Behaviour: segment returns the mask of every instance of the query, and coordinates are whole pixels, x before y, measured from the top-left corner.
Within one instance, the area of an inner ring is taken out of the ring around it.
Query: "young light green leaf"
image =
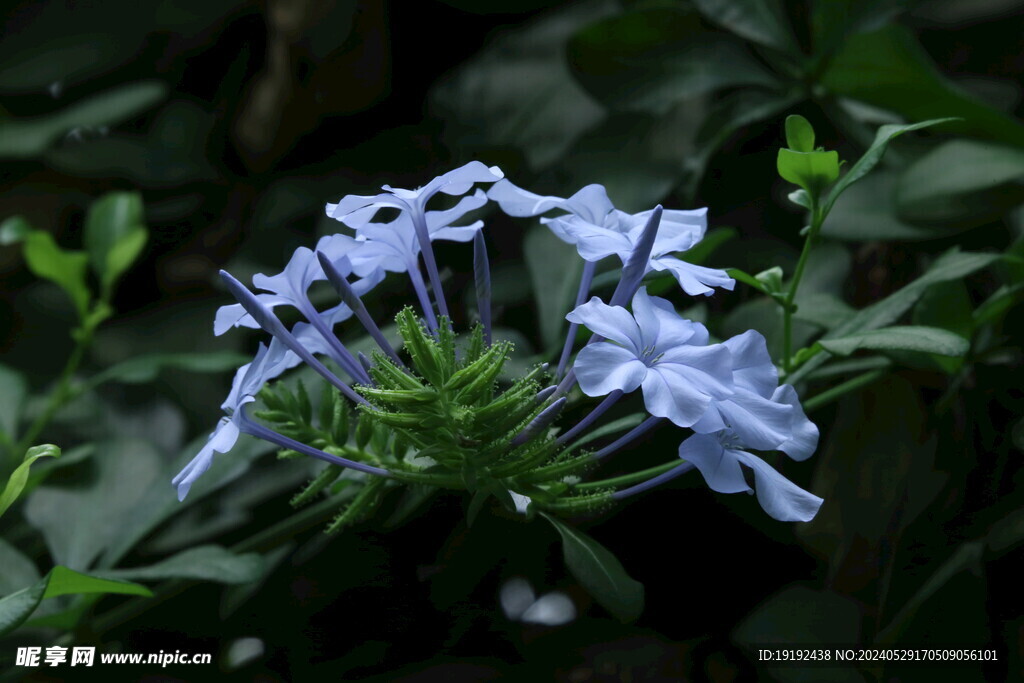
[[[92,203],[87,213],[84,230],[84,243],[92,268],[107,288],[130,266],[145,244],[147,237],[142,197],[138,192],[110,192]]]
[[[644,601],[644,586],[630,577],[614,555],[587,535],[546,514],[541,513],[555,528],[561,536],[565,563],[575,577],[598,603],[623,622],[633,621],[642,613]]]
[[[98,578],[69,569],[58,565],[33,585],[0,599],[0,636],[7,634],[15,629],[31,616],[42,600],[64,595],[81,594],[119,594],[152,597],[152,592],[147,588],[135,583]]]
[[[43,457],[59,458],[61,452],[60,448],[51,444],[45,444],[30,448],[27,452],[23,461],[10,476],[4,489],[0,496],[0,516],[2,516],[18,497],[24,489],[29,477],[29,471],[32,463]]]
[[[797,185],[806,190],[811,197],[818,197],[825,188],[836,180],[839,175],[839,162],[838,153],[834,151],[808,152],[799,152],[780,147],[777,159],[777,168],[780,175],[784,180]]]
[[[862,178],[879,163],[890,141],[904,133],[958,120],[954,118],[940,118],[907,125],[886,124],[880,127],[876,134],[874,141],[865,153],[836,184],[831,190],[824,203],[824,209],[826,213],[831,209],[836,200],[848,187]]]
[[[87,312],[90,298],[90,292],[86,282],[87,255],[79,251],[62,250],[56,243],[50,233],[43,231],[33,231],[24,236],[24,254],[26,263],[33,274],[56,283],[71,297],[80,318],[84,318]]]
[[[838,338],[819,340],[819,344],[832,354],[846,356],[860,349],[888,350],[893,351],[912,351],[939,354],[945,356],[962,356],[969,348],[969,342],[964,337],[940,328],[921,326],[896,326],[854,333]]]
[[[109,578],[151,581],[170,579],[185,579],[217,582],[227,584],[241,584],[254,581],[260,577],[264,570],[263,557],[256,553],[236,554],[220,546],[214,545],[205,545],[188,549],[158,563],[144,567],[98,571],[98,575]]]
[[[814,152],[815,133],[810,123],[803,116],[797,115],[791,115],[786,118],[785,125],[785,129],[788,148],[798,152]]]

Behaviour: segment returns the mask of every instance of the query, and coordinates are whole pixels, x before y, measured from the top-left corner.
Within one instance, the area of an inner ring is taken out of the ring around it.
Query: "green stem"
[[[60,375],[57,388],[49,397],[45,408],[36,418],[15,447],[13,452],[16,458],[20,458],[35,442],[57,412],[62,407],[78,393],[73,390],[71,383],[73,376],[78,369],[84,357],[85,352],[92,342],[93,328],[83,328],[77,338],[76,345],[69,357]]]
[[[827,404],[852,391],[874,382],[887,374],[887,368],[880,368],[862,374],[844,382],[802,402],[802,406],[806,412],[810,412]]]
[[[783,333],[784,337],[783,346],[783,370],[788,373],[791,369],[792,335],[792,318],[795,297],[809,257],[824,218],[815,200],[811,210],[811,223],[793,276],[789,285],[783,305],[784,328]]]
[[[575,497],[547,502],[533,501],[542,509],[567,514],[596,511],[610,505],[615,502],[610,493],[609,494],[589,495],[581,497]]]
[[[640,471],[603,480],[579,484],[573,487],[577,490],[585,490],[616,487],[641,482],[668,471],[682,463],[680,459],[678,459]]]
[[[525,483],[533,483],[557,480],[572,474],[581,469],[596,464],[591,458],[589,453],[583,456],[537,469],[520,476],[518,479]]]

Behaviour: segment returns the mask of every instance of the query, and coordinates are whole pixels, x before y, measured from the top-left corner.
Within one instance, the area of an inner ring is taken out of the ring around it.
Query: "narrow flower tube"
[[[640,239],[623,268],[620,280],[610,300],[609,305],[614,306],[625,306],[639,288],[647,269],[651,254],[660,224],[663,210],[659,204],[651,213]]]
[[[309,352],[280,321],[274,313],[266,307],[243,285],[223,269],[220,274],[229,290],[236,299],[262,328],[276,338],[280,339],[282,343],[333,385],[347,397],[357,403],[367,403],[364,399],[353,391],[349,385],[337,377]]]
[[[438,328],[437,319],[424,281],[417,262],[413,260],[408,263],[407,272],[424,314],[428,329],[431,333],[435,333]]]
[[[684,462],[671,469],[636,485],[617,491],[611,494],[612,499],[617,500],[621,500],[646,491],[661,485],[696,468],[691,462]]]
[[[492,340],[491,295],[491,281],[488,256],[482,232],[478,231],[474,236],[474,267],[475,283],[478,311],[483,328],[484,340],[489,347]]]
[[[516,447],[524,444],[531,440],[540,434],[552,424],[566,404],[567,399],[563,397],[554,402],[534,418],[511,442],[511,447]]]
[[[594,453],[591,457],[592,460],[598,460],[610,455],[639,437],[645,434],[659,424],[664,418],[653,416],[647,419],[629,432],[604,448]]]
[[[344,277],[337,269],[326,254],[317,251],[317,257],[325,274],[345,303],[355,314],[370,335],[384,352],[401,367],[404,366],[398,355],[372,318],[358,295]]]
[[[586,261],[585,260],[574,308],[578,307],[585,302],[589,293],[596,267],[596,262]],[[569,326],[556,374],[556,379],[562,377],[570,356],[578,327],[578,323],[571,322]]]
[[[412,211],[412,218],[419,244],[433,292],[434,298],[441,316],[450,318],[442,287],[436,260],[433,253],[429,230],[422,212]]]
[[[244,405],[239,420],[239,430],[243,433],[256,437],[274,444],[282,448],[289,449],[326,462],[371,474],[384,477],[390,476],[390,472],[381,468],[332,455],[302,443],[278,433],[252,420],[245,411]]]
[[[622,390],[616,390],[609,393],[607,397],[576,425],[557,439],[559,445],[566,443],[586,429],[616,403],[623,394]]]

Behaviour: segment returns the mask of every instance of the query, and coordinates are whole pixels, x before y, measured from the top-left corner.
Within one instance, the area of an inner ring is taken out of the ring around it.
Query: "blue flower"
[[[390,272],[404,272],[415,269],[421,249],[412,219],[408,212],[404,212],[389,223],[365,223],[357,229],[357,238],[360,248],[349,255],[355,274],[370,276],[377,267]],[[446,240],[460,242],[469,242],[484,224],[479,220],[464,226],[451,226],[467,213],[484,205],[487,201],[486,194],[479,190],[472,195],[464,197],[452,208],[441,211],[426,211],[424,217],[430,240]]]
[[[579,352],[573,369],[583,392],[590,396],[602,396],[618,390],[627,393],[641,387],[648,412],[655,416],[667,418],[679,426],[688,427],[701,418],[713,401],[726,399],[733,394],[732,364],[729,350],[721,344],[707,346],[709,336],[705,326],[681,318],[666,299],[648,296],[645,288],[640,288],[632,299],[632,313],[619,306],[608,306],[595,297],[566,316],[572,322],[581,324],[610,341],[591,343]]]
[[[245,404],[255,401],[255,396],[266,382],[279,376],[287,370],[299,364],[300,359],[276,339],[268,347],[261,343],[254,360],[238,369],[233,380],[231,391],[221,407],[225,414],[199,453],[173,478],[172,483],[177,489],[179,501],[184,500],[194,482],[210,468],[214,453],[227,453],[234,447],[240,432],[240,422],[243,417],[242,409]]]
[[[279,305],[290,305],[300,310],[308,319],[316,313],[307,296],[308,289],[315,282],[327,279],[313,250],[300,246],[292,256],[283,272],[273,276],[257,274],[253,277],[253,286],[266,292],[255,295],[264,305],[271,309]],[[324,237],[317,242],[316,250],[328,254],[338,271],[347,277],[356,271],[351,259],[362,250],[364,243],[350,236],[338,234]],[[214,335],[221,335],[232,327],[260,328],[258,324],[239,303],[220,307],[215,316]],[[353,290],[362,295],[367,293],[384,279],[383,265],[368,258],[361,258],[358,274],[362,278],[351,284]],[[350,317],[353,313],[346,305],[339,305],[318,314],[329,328]]]
[[[679,447],[679,457],[691,463],[700,471],[711,490],[723,493],[753,492],[744,477],[741,464],[753,470],[757,498],[762,507],[770,516],[781,521],[811,521],[824,500],[798,487],[780,474],[760,458],[743,450],[744,446],[732,430],[724,430],[713,434],[695,434],[686,439]]]
[[[591,263],[615,254],[625,263],[635,247],[652,211],[631,214],[615,209],[603,186],[595,184],[586,186],[568,199],[534,194],[517,187],[505,179],[494,185],[488,193],[489,198],[499,203],[503,211],[512,216],[534,216],[556,209],[567,212],[561,216],[540,219],[560,239],[576,246],[581,257]],[[686,293],[711,295],[715,286],[732,291],[736,282],[723,271],[694,265],[670,255],[690,249],[702,239],[707,229],[706,208],[692,210],[664,210],[648,270],[667,271],[672,273]]]
[[[326,212],[329,217],[336,219],[357,230],[370,222],[379,209],[387,207],[395,208],[412,213],[412,219],[423,215],[427,202],[439,192],[454,196],[464,195],[478,182],[495,182],[504,177],[499,167],[489,167],[478,161],[472,161],[465,165],[435,178],[423,187],[413,190],[394,188],[387,185],[382,187],[387,192],[372,196],[349,195],[336,204],[326,204]]]

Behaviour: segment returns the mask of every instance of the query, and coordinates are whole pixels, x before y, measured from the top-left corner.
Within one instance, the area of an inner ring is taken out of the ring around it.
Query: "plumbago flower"
[[[293,501],[297,506],[331,493],[333,482],[348,469],[357,494],[336,496],[339,514],[327,529],[336,530],[371,515],[388,492],[408,484],[471,491],[470,517],[491,497],[511,513],[531,518],[539,511],[568,539],[560,516],[603,511],[615,503],[697,468],[712,489],[722,492],[750,491],[741,467],[753,469],[757,497],[768,514],[782,520],[809,520],[822,500],[796,487],[748,450],[780,450],[800,461],[816,448],[817,430],[804,415],[793,387],[781,386],[762,337],[752,331],[714,345],[704,325],[681,318],[668,300],[649,295],[642,281],[651,270],[671,270],[687,295],[710,294],[714,287],[732,289],[733,281],[721,271],[694,266],[669,255],[696,245],[706,230],[706,211],[651,210],[629,215],[614,208],[600,185],[589,185],[567,199],[533,195],[504,180],[501,170],[473,161],[414,190],[391,189],[374,196],[349,196],[326,206],[327,213],[353,232],[321,238],[314,250],[299,248],[280,275],[253,277],[256,294],[226,272],[220,274],[237,303],[218,310],[215,334],[237,326],[260,328],[273,337],[235,377],[222,420],[198,455],[173,481],[180,499],[210,466],[215,453],[228,453],[241,433],[269,441],[290,456],[309,456],[327,464]],[[529,368],[522,376],[504,381],[513,345],[492,337],[489,264],[483,221],[466,218],[492,199],[511,216],[535,216],[554,210],[562,214],[540,219],[560,238],[575,245],[584,262],[576,306],[565,316],[571,325],[557,371],[549,374],[546,362]],[[433,240],[472,241],[478,324],[459,333],[452,324],[432,247]],[[588,470],[651,430],[669,425],[693,431],[666,464],[609,480],[585,481]],[[362,299],[388,272],[407,275],[419,309],[408,306],[393,314],[401,346],[387,338]],[[619,438],[595,450],[586,445],[598,435],[587,433],[613,405],[638,389],[649,417]],[[607,301],[589,295],[596,261],[614,254],[623,264],[619,281]],[[302,363],[322,377],[323,393],[316,410],[301,384],[294,390],[275,380]],[[379,349],[368,356],[351,353],[336,328],[351,329],[356,321]],[[308,301],[309,286],[326,279],[339,293],[338,305],[320,312]],[[640,596],[605,596],[605,587],[594,585],[597,599],[625,619]],[[573,425],[559,425],[564,413],[587,397],[604,398]],[[289,328],[276,316],[276,306],[293,306],[306,319]],[[428,210],[427,203],[440,192],[460,199],[448,209]],[[594,333],[570,364],[579,325]],[[382,207],[399,210],[389,222],[374,221]],[[581,571],[582,583],[600,572]],[[493,183],[489,193],[473,186]]]

